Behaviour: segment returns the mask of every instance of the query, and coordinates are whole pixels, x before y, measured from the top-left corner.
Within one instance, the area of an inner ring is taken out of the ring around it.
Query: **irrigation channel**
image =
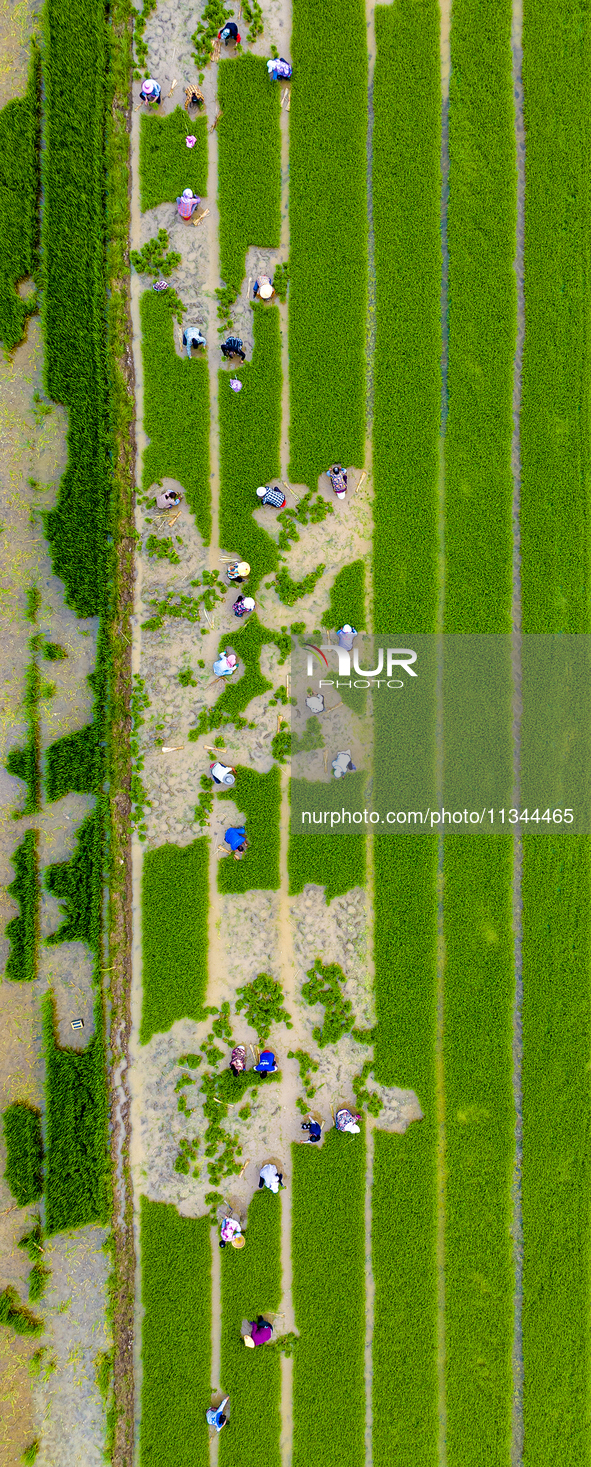
[[[389,770],[408,769],[395,721],[373,733],[366,700],[327,673],[324,709],[312,717],[295,678],[292,647],[311,642],[336,664],[336,628],[355,625],[363,660],[371,633],[393,646],[436,648],[420,746],[442,793],[443,641],[483,635],[508,650],[499,668],[499,765],[517,802],[522,763],[522,657],[527,634],[589,632],[589,222],[591,211],[591,21],[580,0],[479,5],[476,0],[323,0],[286,0],[128,5],[48,0],[40,17],[24,2],[0,15],[0,255],[0,445],[4,679],[0,833],[5,975],[0,992],[0,1466],[89,1467],[106,1459],[122,1467],[474,1467],[591,1467],[589,1201],[590,837],[527,827],[469,835],[431,826],[400,835],[366,823],[348,833],[298,833],[293,819],[306,777],[310,803],[333,797],[332,760],[346,747],[355,767],[343,783],[351,809],[383,801]],[[259,1313],[274,1326],[270,1343],[251,1351],[243,1343]],[[349,473],[346,500],[334,496],[325,469],[338,458]],[[211,45],[219,26],[235,14],[243,47]],[[358,1134],[338,1133],[333,1118],[341,1106],[361,1115]],[[224,681],[211,670],[224,647],[237,655],[238,671]],[[273,54],[293,62],[293,78],[271,81],[265,62]],[[232,787],[212,786],[208,768],[218,758],[236,774]],[[249,848],[234,861],[224,832],[245,825]],[[189,185],[201,202],[190,220],[180,219],[176,199]],[[218,1247],[226,1217],[240,1225],[243,1247]],[[282,488],[284,509],[257,502],[258,485]],[[253,1066],[265,1047],[277,1056],[278,1072],[263,1077]],[[267,1161],[284,1179],[277,1195],[258,1185]],[[160,83],[160,107],[141,104],[146,75]],[[241,338],[246,361],[221,357],[227,335]],[[192,325],[207,339],[188,359],[182,332]],[[205,1413],[227,1399],[227,1423],[218,1434]],[[228,1070],[233,1046],[245,1046],[246,1072]],[[275,282],[271,301],[253,295],[261,275]],[[231,584],[227,565],[247,561],[247,580]],[[183,108],[187,84],[200,87],[202,106]],[[233,615],[240,592],[256,601],[249,616]],[[322,1124],[321,1143],[310,1144],[303,1117]]]

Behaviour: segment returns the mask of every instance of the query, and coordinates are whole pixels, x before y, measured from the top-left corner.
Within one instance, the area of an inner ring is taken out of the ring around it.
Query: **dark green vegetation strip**
[[[43,1321],[35,1317],[20,1301],[16,1290],[9,1285],[0,1295],[0,1324],[10,1327],[15,1333],[26,1336],[37,1336],[43,1333],[45,1327]]]
[[[449,344],[445,519],[446,573],[445,630],[456,633],[509,631],[512,576],[512,480],[511,465],[513,368],[516,339],[516,280],[514,268],[516,217],[516,154],[513,97],[510,0],[485,9],[475,0],[460,0],[455,4],[451,37],[451,69],[449,112]]]
[[[446,955],[443,1027],[443,1052],[446,1106],[446,1174],[445,1243],[447,1460],[451,1467],[468,1467],[486,1460],[508,1465],[511,1460],[512,1363],[513,1336],[512,1193],[515,1124],[512,1069],[513,1005],[514,997],[512,911],[513,842],[511,836],[447,836],[445,844],[444,932]]]
[[[52,996],[48,995],[44,1001],[43,1027],[46,1070],[46,1230],[50,1234],[92,1223],[105,1223],[108,1215],[108,1193],[107,1106],[102,1007],[98,998],[95,1007],[95,1034],[84,1052],[62,1047],[57,1042]]]
[[[140,1461],[142,1467],[209,1467],[209,1443],[205,1413],[211,1399],[211,1255],[209,1218],[180,1217],[174,1206],[141,1198],[141,1247],[142,1301],[145,1311],[142,1326],[142,1406],[140,1436]]]
[[[156,1032],[167,1032],[176,1020],[184,1018],[199,1020],[201,1014],[207,979],[208,868],[209,844],[205,838],[200,838],[183,847],[167,844],[145,852],[142,885],[143,1000],[140,1041],[145,1044]]]
[[[41,752],[40,729],[40,704],[42,683],[35,652],[38,646],[38,637],[32,636],[29,645],[33,655],[26,669],[24,706],[27,714],[28,734],[25,748],[14,748],[10,751],[6,760],[6,767],[9,773],[23,780],[27,787],[27,792],[23,809],[20,813],[24,815],[37,812],[41,807],[41,785],[40,770]]]
[[[6,1108],[3,1117],[4,1135],[7,1155],[5,1177],[11,1192],[20,1207],[36,1201],[42,1196],[43,1184],[42,1170],[43,1152],[40,1111],[28,1104],[15,1102]]]
[[[436,1239],[437,1225],[437,1133],[435,1055],[437,974],[437,837],[425,835],[399,837],[376,834],[374,849],[375,893],[375,984],[377,1024],[374,1049],[376,1081],[415,1090],[425,1119],[412,1125],[403,1137],[378,1132],[375,1139],[374,1180],[372,1199],[372,1254],[375,1289],[373,1356],[373,1455],[375,1467],[387,1467],[394,1460],[402,1467],[435,1467],[438,1457],[437,1308]]]
[[[218,126],[218,189],[221,279],[239,291],[244,276],[246,251],[250,245],[265,248],[278,247],[280,243],[281,167],[280,102],[281,88],[269,79],[265,58],[244,53],[236,60],[220,65],[218,72],[218,98],[224,116]]]
[[[142,347],[144,367],[144,427],[150,441],[143,458],[143,487],[146,492],[154,482],[166,476],[178,480],[182,486],[199,531],[208,545],[211,531],[211,508],[209,474],[209,394],[207,361],[203,358],[190,361],[176,354],[173,337],[175,327],[168,307],[161,296],[150,291],[141,296]]]
[[[222,1333],[221,1342],[221,1389],[230,1396],[231,1418],[229,1429],[221,1432],[219,1453],[220,1467],[233,1467],[238,1460],[242,1467],[258,1467],[262,1461],[270,1467],[280,1467],[280,1417],[281,1371],[279,1353],[269,1345],[247,1350],[241,1336],[242,1320],[255,1321],[259,1314],[276,1313],[281,1302],[281,1194],[274,1195],[266,1189],[253,1197],[249,1208],[245,1250],[237,1251],[228,1247],[223,1251],[221,1273]]]
[[[174,203],[186,187],[201,197],[207,193],[208,161],[207,126],[205,117],[192,118],[179,106],[165,118],[154,115],[142,115],[140,122],[140,174],[141,208],[143,212],[165,202]],[[197,139],[192,149],[187,148],[185,140],[189,134]]]
[[[67,603],[82,617],[95,615],[105,603],[109,554],[107,539],[110,477],[106,352],[104,191],[105,76],[107,55],[104,5],[97,0],[49,0],[44,15],[45,41],[44,70],[45,99],[42,236],[44,273],[43,320],[46,351],[46,379],[48,394],[68,409],[68,465],[61,481],[57,506],[48,513],[46,523],[55,573],[65,582]]]
[[[10,942],[10,950],[6,966],[6,978],[19,981],[33,981],[37,975],[38,942],[39,934],[39,880],[38,857],[38,832],[33,828],[26,832],[22,844],[15,850],[12,861],[15,871],[14,879],[7,888],[8,892],[20,905],[20,912],[6,924],[6,935]]]
[[[315,489],[318,475],[337,459],[344,464],[362,466],[365,440],[365,334],[367,279],[367,65],[365,9],[362,0],[325,0],[320,24],[315,0],[294,0],[292,50],[294,68],[290,122],[290,281],[289,304],[290,360],[290,478]]]
[[[414,631],[431,632],[437,597],[437,497],[441,392],[440,371],[441,330],[440,323],[441,259],[440,232],[440,110],[439,10],[434,0],[401,0],[396,6],[376,8],[376,62],[374,84],[373,173],[373,208],[375,239],[375,338],[373,457],[374,481],[374,559],[376,630],[384,632],[401,623]]]
[[[49,746],[46,756],[45,788],[48,801],[54,801],[71,792],[84,793],[93,793],[100,787],[101,757],[97,744],[97,725],[92,723],[73,733],[64,736]]]
[[[293,1395],[294,1436],[293,1467],[361,1467],[365,1460],[365,1392],[364,1385],[365,1291],[364,1239],[365,1235],[365,1135],[351,1136],[331,1130],[319,1152],[310,1145],[293,1145],[292,1219],[293,1298],[296,1324],[300,1337],[294,1360]],[[313,1259],[330,1262],[330,1289],[321,1266],[312,1266]]]
[[[241,379],[243,386],[240,394],[231,391],[229,374],[219,372],[220,478],[220,544],[230,553],[235,552],[250,564],[249,594],[254,594],[262,577],[278,568],[277,546],[269,534],[254,521],[253,512],[260,508],[255,489],[280,475],[281,393],[281,345],[278,309],[255,304],[254,309],[254,348],[252,361],[237,370],[232,366],[231,376]],[[274,512],[268,509],[269,523]]]
[[[321,621],[323,627],[339,629],[343,624],[353,625],[358,631],[365,629],[365,565],[363,560],[357,560],[344,567],[337,574],[329,592],[330,601],[328,610],[324,612]]]
[[[331,833],[307,825],[303,834],[291,828],[288,849],[289,890],[291,895],[301,893],[307,884],[324,886],[327,903],[355,887],[364,885],[366,870],[366,843],[364,830],[351,828],[346,834],[335,830]],[[301,810],[312,811],[341,810],[344,796],[340,781],[333,780],[331,784],[291,779],[292,818],[298,821]],[[363,809],[366,776],[362,770],[347,775],[346,806],[352,809]]]
[[[521,494],[522,600],[524,627],[529,633],[589,632],[589,482],[591,467],[589,310],[588,305],[591,120],[585,96],[591,52],[589,12],[573,0],[551,0],[541,8],[527,0],[524,9],[523,52],[524,108],[527,139],[527,181],[525,205],[525,336],[522,379],[521,434],[522,483]]]
[[[228,679],[219,698],[210,710],[201,710],[196,728],[188,736],[193,741],[202,733],[228,722],[237,721],[252,699],[272,688],[272,683],[262,675],[260,668],[260,653],[263,646],[273,643],[277,644],[284,660],[289,651],[290,643],[289,634],[270,631],[260,625],[254,611],[233,637],[222,639],[220,651],[225,646],[233,648],[237,656],[244,665],[244,670],[237,679]]]
[[[0,112],[0,340],[8,350],[17,345],[23,334],[25,320],[37,303],[33,292],[28,300],[22,300],[16,289],[18,282],[33,274],[37,261],[37,210],[39,187],[39,170],[38,153],[40,128],[39,115],[40,62],[38,49],[33,42],[27,91],[24,97],[12,100]]]
[[[70,861],[55,863],[48,868],[45,874],[46,886],[56,898],[65,904],[64,918],[57,930],[46,939],[49,944],[78,940],[86,941],[97,953],[100,936],[100,915],[102,888],[101,831],[98,816],[93,812],[78,829],[76,848]]]
[[[541,837],[524,837],[523,898],[523,1160],[522,1183],[524,1255],[523,1268],[524,1458],[527,1467],[576,1467],[590,1456],[589,1365],[591,1354],[589,1291],[591,1252],[589,1201],[591,1186],[591,1102],[589,1080],[591,1025],[589,974],[591,962],[591,853],[589,839],[581,836]]]
[[[237,824],[245,826],[250,847],[237,862],[232,856],[220,857],[218,868],[218,890],[225,893],[241,893],[252,889],[278,890],[280,883],[279,860],[280,835],[279,822],[281,796],[279,768],[275,764],[265,775],[241,765],[236,767],[237,779],[235,788],[219,795],[217,799],[231,799],[238,809],[239,815],[238,821],[228,815],[227,827]]]

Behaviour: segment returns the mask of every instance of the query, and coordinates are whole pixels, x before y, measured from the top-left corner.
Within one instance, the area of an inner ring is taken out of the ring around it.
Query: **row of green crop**
[[[523,845],[523,1050],[522,1073],[523,1113],[523,1371],[524,1463],[531,1467],[544,1463],[573,1467],[591,1456],[588,1365],[591,1354],[589,1177],[591,1008],[589,986],[591,951],[591,850],[588,836],[537,838],[525,835]],[[588,302],[591,119],[585,99],[591,46],[589,13],[573,0],[537,7],[525,0],[523,27],[523,81],[527,149],[524,294],[525,314],[521,420],[521,574],[523,629],[528,633],[590,632],[589,517],[589,325]]]
[[[24,97],[10,101],[0,112],[0,339],[8,351],[21,340],[26,318],[36,306],[35,292],[26,300],[17,293],[17,284],[37,270],[39,170],[40,95],[40,60],[38,48],[33,41],[27,90]]]
[[[294,68],[290,117],[290,283],[289,306],[290,370],[290,477],[315,489],[319,475],[336,459],[347,465],[362,466],[365,446],[365,343],[367,292],[367,61],[365,8],[361,0],[325,0],[320,25],[314,0],[294,0],[292,52]]]
[[[49,1234],[91,1223],[105,1223],[109,1214],[109,1176],[107,1138],[108,1117],[102,1004],[100,995],[96,998],[94,1015],[95,1033],[86,1049],[80,1052],[59,1046],[56,1036],[56,1022],[52,997],[48,995],[44,1001],[43,1027],[46,1074],[46,1170],[45,1203],[46,1227]]]
[[[348,809],[362,810],[364,806],[364,793],[367,777],[363,770],[347,775],[346,801],[339,781],[333,780],[329,783],[291,779],[291,828],[288,851],[289,894],[300,894],[308,883],[324,886],[327,903],[357,886],[364,886],[366,875],[366,834],[363,828],[353,827],[342,832],[336,827],[331,830],[303,822],[303,812],[322,814],[326,811],[338,813],[345,802]]]
[[[445,837],[443,915],[446,956],[443,1005],[443,1082],[445,1098],[445,1328],[446,1448],[449,1467],[467,1467],[491,1459],[508,1467],[511,1457],[513,1317],[512,1196],[515,1120],[512,1081],[512,1036],[513,1022],[512,837]],[[510,0],[482,14],[471,0],[456,0],[452,19],[449,118],[448,290],[449,298],[448,414],[445,447],[445,630],[454,633],[504,633],[511,628],[512,566],[512,408],[516,318],[515,234],[516,228],[516,148],[513,97]],[[505,700],[507,746],[501,757],[510,763],[511,708]]]
[[[247,247],[274,248],[280,245],[281,167],[280,88],[269,78],[265,58],[244,52],[238,59],[220,66],[218,72],[218,99],[223,116],[218,126],[218,183],[220,274],[223,281],[238,293],[243,283]]]
[[[177,106],[168,116],[142,115],[140,122],[140,140],[139,171],[142,211],[154,208],[165,202],[174,203],[187,186],[200,198],[207,193],[208,161],[207,126],[205,116],[191,119],[185,110]],[[186,146],[186,135],[192,135],[196,140],[190,150]]]
[[[40,1112],[34,1107],[26,1103],[16,1102],[7,1107],[3,1116],[4,1135],[7,1155],[5,1177],[11,1192],[20,1207],[39,1200],[43,1189],[43,1149]]]
[[[248,767],[236,766],[237,780],[235,789],[219,792],[218,800],[231,800],[238,808],[238,824],[244,824],[249,847],[238,863],[230,856],[221,859],[218,868],[218,889],[225,893],[241,893],[251,890],[278,890],[280,883],[279,857],[280,837],[279,829],[281,794],[280,771],[275,763],[265,775]],[[235,824],[235,820],[228,815],[228,826]]]
[[[261,509],[255,490],[280,475],[281,397],[282,384],[279,310],[256,304],[253,308],[254,347],[252,360],[231,374],[242,382],[241,393],[233,393],[228,373],[219,372],[220,490],[220,545],[230,553],[235,553],[250,564],[249,593],[254,595],[262,578],[278,568],[277,546],[269,534],[253,518],[254,511]]]
[[[144,376],[143,393],[143,423],[149,442],[143,457],[143,487],[145,493],[154,482],[168,476],[180,482],[205,544],[209,543],[211,523],[209,444],[209,393],[207,360],[203,358],[191,361],[176,353],[173,336],[175,327],[168,305],[161,295],[148,291],[143,294],[140,301]]]
[[[238,1460],[242,1467],[257,1467],[262,1460],[270,1467],[281,1467],[280,1437],[281,1433],[280,1399],[281,1395],[280,1353],[269,1347],[245,1349],[241,1328],[244,1320],[253,1321],[260,1315],[276,1314],[281,1304],[281,1198],[266,1190],[254,1196],[250,1204],[244,1252],[226,1248],[222,1256],[221,1279],[222,1331],[221,1340],[220,1382],[225,1394],[229,1394],[231,1414],[228,1431],[224,1430],[220,1437],[219,1460],[222,1467],[233,1467]]]
[[[181,1217],[174,1206],[141,1197],[141,1295],[145,1313],[142,1324],[142,1378],[139,1458],[142,1467],[153,1467],[157,1463],[180,1467],[209,1467],[209,1445],[205,1411],[211,1402],[211,1254],[209,1218]]]
[[[208,931],[208,878],[209,842],[202,837],[183,847],[167,844],[145,852],[142,881],[142,1016],[139,1041],[146,1044],[155,1032],[167,1032],[177,1020],[185,1017],[197,1021],[201,1018],[207,983]]]

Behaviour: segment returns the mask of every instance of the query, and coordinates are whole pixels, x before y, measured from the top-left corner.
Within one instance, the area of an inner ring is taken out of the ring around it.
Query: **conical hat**
[[[251,1335],[247,1335],[243,1337],[245,1346],[251,1348],[255,1348],[255,1343]]]

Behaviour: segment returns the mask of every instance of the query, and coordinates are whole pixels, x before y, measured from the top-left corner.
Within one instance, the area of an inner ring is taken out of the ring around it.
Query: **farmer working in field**
[[[187,326],[183,331],[182,339],[183,345],[186,348],[187,356],[191,361],[191,347],[207,346],[206,339],[197,326]]]
[[[281,509],[286,505],[286,497],[281,489],[270,486],[261,486],[257,488],[256,493],[262,505],[269,505],[274,508]]]
[[[253,294],[256,298],[257,293],[262,300],[271,300],[274,294],[274,289],[272,281],[268,276],[263,274],[255,280]]]
[[[201,201],[199,196],[193,195],[191,188],[185,188],[181,196],[177,196],[176,201],[178,214],[180,218],[187,222],[191,219],[194,212],[199,206]]]
[[[276,1072],[278,1068],[274,1053],[267,1050],[263,1050],[258,1063],[253,1067],[256,1071],[264,1075]]]
[[[206,1412],[206,1417],[207,1423],[211,1426],[215,1426],[216,1432],[219,1432],[227,1422],[227,1418],[223,1411],[229,1400],[229,1397],[224,1398],[219,1407],[210,1408]]]
[[[284,1186],[283,1181],[283,1173],[279,1173],[276,1166],[272,1163],[267,1163],[262,1167],[259,1177],[259,1189],[266,1188],[276,1193]]]
[[[232,1051],[231,1055],[229,1067],[235,1077],[246,1070],[247,1051],[245,1046],[241,1045],[236,1045]]]
[[[315,1120],[311,1119],[310,1121],[301,1124],[301,1130],[309,1132],[309,1141],[312,1143],[317,1143],[321,1140],[322,1130],[321,1125]]]
[[[255,608],[255,602],[253,598],[240,595],[237,600],[233,605],[233,610],[235,617],[239,619],[253,611]]]
[[[279,79],[286,80],[291,79],[292,75],[292,66],[283,58],[272,58],[267,61],[267,68],[270,78],[275,81]]]
[[[144,80],[140,94],[140,101],[147,104],[154,103],[159,106],[161,102],[161,90],[160,86],[156,80],[149,78]]]
[[[343,627],[337,630],[337,638],[339,645],[349,652],[352,649],[354,640],[357,635],[356,629],[352,625],[345,623]]]
[[[240,583],[247,579],[250,573],[250,564],[244,561],[239,561],[228,564],[227,571],[228,578],[231,582]]]
[[[181,495],[175,490],[164,490],[156,496],[156,505],[158,509],[165,510],[173,508],[177,506],[181,503]]]
[[[210,764],[210,774],[213,781],[216,785],[233,786],[235,783],[235,771],[230,766],[226,766],[218,761]]]
[[[226,843],[230,848],[236,860],[240,859],[242,854],[247,850],[248,844],[245,834],[245,826],[241,827],[231,827],[225,832],[224,839]]]
[[[242,340],[236,337],[229,337],[225,343],[221,344],[221,352],[225,359],[229,359],[233,356],[237,356],[244,362],[246,358],[245,353],[242,348]]]
[[[270,1340],[273,1333],[273,1326],[260,1315],[259,1315],[256,1321],[250,1322],[251,1334],[244,1336],[244,1345],[251,1348],[263,1345]]]
[[[237,25],[234,21],[225,24],[223,28],[218,33],[218,39],[227,47],[228,44],[233,43],[237,45],[241,45],[241,39]]]

